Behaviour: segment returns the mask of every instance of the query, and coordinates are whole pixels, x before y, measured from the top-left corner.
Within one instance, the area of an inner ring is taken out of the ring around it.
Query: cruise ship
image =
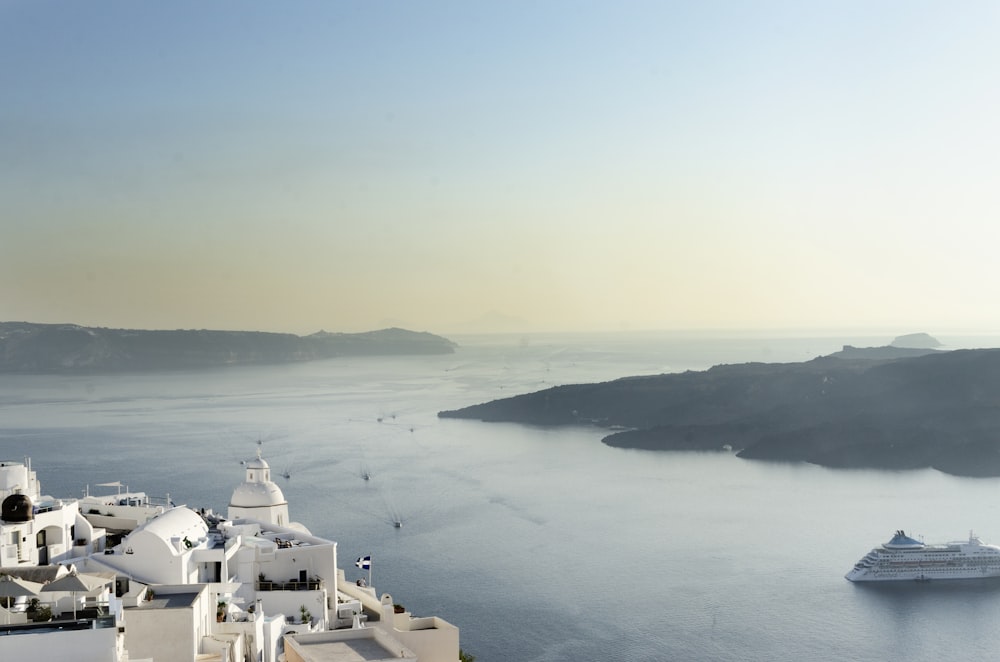
[[[909,536],[902,530],[897,530],[889,542],[871,550],[845,575],[846,579],[856,582],[869,581],[898,581],[907,580],[924,581],[946,579],[977,579],[1000,577],[1000,546],[984,543],[971,532],[968,540],[936,544],[926,544]]]

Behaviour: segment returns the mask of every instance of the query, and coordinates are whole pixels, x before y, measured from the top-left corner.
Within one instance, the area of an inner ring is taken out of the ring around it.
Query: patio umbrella
[[[23,597],[28,598],[37,597],[42,584],[25,580],[9,575],[0,575],[0,598],[8,598],[12,600]]]
[[[79,574],[75,572],[42,586],[40,592],[68,592],[72,594],[73,602],[73,618],[76,619],[76,593],[87,593],[103,586],[113,581],[113,579],[87,574]]]

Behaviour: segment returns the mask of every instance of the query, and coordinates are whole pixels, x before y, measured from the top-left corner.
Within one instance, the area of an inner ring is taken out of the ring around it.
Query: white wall
[[[391,602],[391,597],[386,594],[383,598],[383,617],[381,621],[374,622],[374,626],[386,630],[390,636],[398,640],[415,653],[421,662],[453,662],[458,658],[459,646],[459,628],[437,617],[413,618],[409,612],[394,614],[393,605],[386,602]]]
[[[133,608],[125,610],[125,646],[131,658],[149,657],[159,662],[189,662],[195,658],[197,651],[195,636],[196,629],[195,616],[192,609],[153,609]],[[62,659],[55,657],[50,657],[46,659]]]
[[[301,614],[300,608],[303,604],[310,613],[313,620],[322,622],[326,615],[326,598],[327,594],[325,590],[318,591],[262,591],[257,594],[264,612],[266,615],[285,614],[293,617],[295,623],[299,623]]]
[[[117,628],[103,628],[101,629],[54,632],[42,635],[14,635],[0,637],[0,657],[4,660],[71,660],[75,662],[106,662],[119,659],[117,655]]]
[[[27,622],[27,614],[24,612],[20,612],[10,611],[1,606],[0,607],[0,625],[17,624],[22,624]]]

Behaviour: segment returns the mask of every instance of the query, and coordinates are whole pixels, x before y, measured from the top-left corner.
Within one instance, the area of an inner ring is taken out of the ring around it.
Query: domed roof
[[[172,508],[147,522],[132,533],[131,538],[144,534],[153,536],[167,542],[173,537],[188,537],[194,540],[202,539],[207,536],[208,526],[202,517],[192,509],[182,506]]]
[[[281,490],[274,482],[245,482],[237,486],[234,491],[229,506],[234,507],[267,507],[277,505],[282,505],[287,503]]]
[[[247,469],[270,469],[269,464],[260,456],[260,452],[258,449],[258,455],[254,458],[246,462]]]
[[[5,498],[0,506],[0,517],[5,522],[26,522],[33,519],[33,505],[31,500],[26,494],[14,493]]]

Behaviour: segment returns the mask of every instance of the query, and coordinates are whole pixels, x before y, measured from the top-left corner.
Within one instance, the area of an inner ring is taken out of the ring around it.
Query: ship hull
[[[864,571],[857,571],[853,570],[845,575],[846,579],[853,582],[931,581],[936,580],[970,580],[1000,578],[1000,567],[976,570],[943,570],[929,569],[902,571],[887,570],[877,571],[870,570]]]

